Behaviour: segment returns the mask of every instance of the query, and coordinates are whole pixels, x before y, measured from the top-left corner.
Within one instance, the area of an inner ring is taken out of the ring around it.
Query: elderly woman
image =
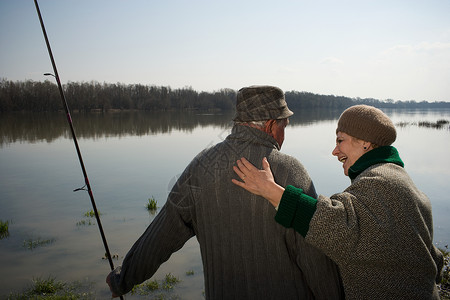
[[[336,146],[332,153],[343,164],[344,174],[350,177],[351,185],[344,191],[328,197],[320,195],[315,199],[303,193],[301,189],[292,186],[282,187],[275,182],[267,159],[263,159],[263,169],[259,170],[243,157],[233,169],[243,181],[233,180],[235,184],[255,194],[263,196],[278,210],[274,220],[286,227],[292,227],[310,243],[320,249],[338,264],[340,270],[347,299],[440,299],[436,283],[440,282],[443,261],[442,254],[432,243],[433,234],[431,204],[428,198],[415,185],[407,173],[396,149],[390,145],[396,140],[396,130],[391,120],[379,109],[364,105],[356,105],[345,110],[340,117],[336,131]]]

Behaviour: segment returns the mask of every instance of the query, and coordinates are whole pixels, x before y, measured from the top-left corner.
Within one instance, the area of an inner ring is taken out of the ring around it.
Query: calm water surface
[[[30,284],[32,278],[52,276],[67,282],[79,281],[90,284],[98,299],[108,299],[110,294],[104,280],[109,271],[108,261],[103,259],[104,251],[96,221],[83,215],[92,209],[86,192],[71,192],[85,184],[64,116],[60,114],[2,114],[0,118],[0,220],[9,222],[10,237],[0,240],[0,264],[3,273],[0,283],[0,297],[13,292],[20,292]],[[155,217],[144,208],[148,198],[155,197],[160,207],[164,204],[169,191],[179,174],[199,151],[224,139],[230,133],[232,114],[156,113],[129,112],[101,114],[74,114],[73,119],[80,146],[111,253],[119,257],[113,261],[118,266],[128,250]],[[385,110],[397,125],[398,137],[394,145],[399,151],[407,170],[419,188],[429,196],[433,206],[434,228],[434,242],[442,248],[450,242],[450,187],[448,183],[450,176],[450,130],[448,124],[443,130],[417,126],[418,121],[450,120],[450,110]],[[341,191],[349,185],[349,179],[343,175],[342,164],[330,154],[334,147],[336,121],[342,111],[310,111],[295,114],[286,132],[286,138],[282,151],[298,158],[304,163],[315,183],[318,193],[328,195]],[[153,278],[161,280],[170,272],[182,280],[169,295],[186,299],[202,299],[204,290],[202,265],[197,242],[195,237],[163,264]],[[31,250],[24,246],[24,241],[50,241]],[[126,299],[138,299],[143,297],[134,295]],[[187,271],[193,271],[193,275],[186,275]]]

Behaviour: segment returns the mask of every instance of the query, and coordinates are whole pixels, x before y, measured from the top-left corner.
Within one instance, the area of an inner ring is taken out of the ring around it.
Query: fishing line
[[[37,12],[49,54],[53,68],[54,74],[47,73],[43,75],[50,75],[55,77],[66,114],[72,135],[72,137],[77,153],[79,161],[84,177],[85,181],[85,185],[83,188],[75,189],[74,191],[80,190],[84,190],[88,192],[96,219],[106,253],[109,263],[111,270],[114,270],[114,266],[106,239],[100,219],[98,211],[95,202],[93,194],[83,160],[74,129],[69,109],[62,87],[50,45],[37,0],[34,0]],[[120,298],[123,299],[122,295]]]

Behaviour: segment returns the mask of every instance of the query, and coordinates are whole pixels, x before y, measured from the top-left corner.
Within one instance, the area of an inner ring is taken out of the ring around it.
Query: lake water
[[[92,209],[87,192],[73,190],[85,184],[64,114],[0,114],[0,220],[9,222],[9,237],[0,240],[0,264],[2,271],[0,282],[0,298],[12,292],[19,292],[30,285],[33,278],[51,276],[63,281],[89,283],[98,299],[108,299],[110,295],[104,280],[109,271],[108,261],[102,258],[105,252],[95,220],[84,215]],[[164,204],[169,190],[185,167],[199,151],[224,139],[230,133],[232,114],[122,112],[102,114],[72,114],[73,120],[79,143],[111,253],[118,256],[113,263],[119,265],[128,250],[154,218],[145,208],[149,198],[154,197],[160,207]],[[439,120],[450,120],[450,110],[385,110],[397,126],[398,137],[394,145],[399,151],[407,170],[419,188],[429,196],[433,206],[434,228],[434,241],[440,248],[450,243],[450,155],[450,129],[448,124],[440,129],[417,126],[418,121],[435,122]],[[286,130],[286,138],[282,151],[301,160],[309,171],[319,194],[330,195],[346,188],[350,182],[343,174],[342,165],[331,154],[335,144],[335,126],[341,111],[304,111],[293,116]],[[197,241],[193,238],[164,264],[153,278],[161,281],[168,272],[182,280],[168,296],[183,299],[202,299],[204,290],[202,266]],[[43,242],[30,250],[27,246],[29,241]],[[126,299],[140,299],[144,296],[130,295]]]

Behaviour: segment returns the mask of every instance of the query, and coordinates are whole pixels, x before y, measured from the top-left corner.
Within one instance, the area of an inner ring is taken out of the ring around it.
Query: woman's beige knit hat
[[[349,135],[362,140],[373,143],[379,146],[387,146],[392,144],[396,139],[396,130],[394,125],[387,115],[377,108],[366,105],[355,105],[345,110],[341,115],[338,122],[336,133],[343,132]]]

